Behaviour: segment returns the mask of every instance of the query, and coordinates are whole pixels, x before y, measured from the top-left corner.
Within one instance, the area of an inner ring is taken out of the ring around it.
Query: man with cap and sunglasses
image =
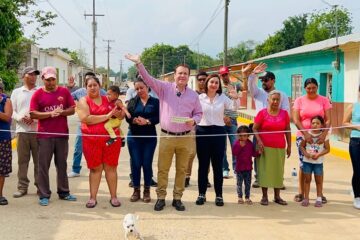
[[[226,109],[224,113],[225,130],[230,142],[231,146],[233,145],[236,140],[237,124],[237,115],[238,117],[237,111],[232,110],[228,110]],[[222,83],[222,91],[225,95],[231,99],[231,98],[228,93],[232,90],[235,89],[239,93],[242,89],[240,82],[234,83],[230,81],[229,68],[225,66],[223,66],[219,69],[219,73]],[[227,160],[227,143],[224,150],[225,152],[223,160],[223,177],[225,178],[229,178],[229,170],[230,172],[229,164]],[[232,162],[233,170],[235,170],[235,157],[236,156],[232,155]]]
[[[67,120],[67,116],[73,115],[75,111],[75,103],[69,91],[64,87],[57,86],[57,70],[53,67],[46,67],[42,69],[41,77],[45,86],[38,89],[32,96],[30,104],[30,115],[32,119],[38,119],[38,133],[37,135],[39,147],[39,165],[38,186],[39,204],[42,206],[48,206],[51,193],[49,179],[49,170],[53,154],[57,175],[57,193],[60,199],[70,201],[76,201],[76,197],[70,194],[68,179],[66,171],[67,169],[68,143],[68,134],[69,132]]]
[[[275,75],[273,72],[267,71],[261,76],[259,77],[256,75],[262,73],[266,70],[267,66],[265,63],[261,63],[256,66],[248,77],[248,89],[255,102],[256,114],[262,109],[267,108],[268,104],[268,95],[271,91],[275,90]],[[280,103],[280,109],[286,110],[290,114],[290,105],[289,100],[287,96],[284,92],[280,91],[281,96]],[[254,168],[255,174],[255,181],[252,186],[257,189],[259,186],[257,179],[257,158],[254,162],[255,166]],[[251,68],[251,64],[246,65],[248,66],[242,68],[243,77],[247,75]],[[262,88],[257,86],[258,78],[262,83]],[[255,137],[254,139],[254,144],[256,144]]]
[[[32,96],[38,88],[36,85],[37,76],[41,73],[30,65],[23,70],[22,75],[23,86],[18,88],[14,89],[11,95],[11,99],[13,110],[12,118],[16,123],[17,143],[18,165],[18,178],[17,191],[13,195],[14,198],[18,198],[27,194],[30,180],[28,178],[28,168],[31,156],[32,156],[34,167],[34,184],[38,189],[38,145],[36,137],[37,121],[30,118],[30,101]]]

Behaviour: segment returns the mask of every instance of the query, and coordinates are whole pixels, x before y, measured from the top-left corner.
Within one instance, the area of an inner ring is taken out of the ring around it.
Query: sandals
[[[245,198],[245,202],[247,205],[251,205],[254,203],[250,200],[252,199],[247,198],[246,200]]]
[[[94,199],[89,199],[86,204],[86,208],[93,208],[97,205],[97,201]]]
[[[109,201],[112,207],[120,207],[121,205],[120,201],[115,197],[113,198],[111,198],[110,201]]]
[[[270,203],[269,202],[268,199],[263,197],[260,202],[261,205],[266,206]]]
[[[301,204],[303,207],[308,207],[309,205],[309,199],[303,199],[303,202],[302,200]]]
[[[322,201],[316,201],[314,206],[317,207],[322,207]]]
[[[305,199],[304,198],[302,194],[297,194],[296,196],[295,194],[294,201],[297,202],[301,202]]]
[[[243,199],[239,197],[238,200],[238,204],[244,204],[244,200]]]
[[[284,205],[288,205],[287,202],[280,198],[276,198],[278,199],[274,199],[273,201],[278,204],[281,205],[286,206]]]

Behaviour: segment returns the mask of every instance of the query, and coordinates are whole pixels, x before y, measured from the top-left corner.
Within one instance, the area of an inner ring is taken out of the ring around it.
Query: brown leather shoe
[[[148,203],[151,201],[150,192],[150,187],[145,187],[143,193],[143,202]]]
[[[135,187],[134,190],[134,191],[130,199],[131,202],[135,202],[139,200],[140,198],[140,188]]]

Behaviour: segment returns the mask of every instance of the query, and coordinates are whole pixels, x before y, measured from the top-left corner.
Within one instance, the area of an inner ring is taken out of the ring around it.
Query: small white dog
[[[143,239],[140,235],[135,226],[135,222],[139,219],[139,217],[133,214],[126,214],[123,221],[123,226],[125,233],[125,239],[128,240],[143,240]]]

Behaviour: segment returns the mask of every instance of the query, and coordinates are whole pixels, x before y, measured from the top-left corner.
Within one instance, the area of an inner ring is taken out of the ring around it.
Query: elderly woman
[[[4,91],[4,85],[0,81],[0,130],[4,130],[0,132],[0,205],[7,205],[8,203],[7,199],[3,195],[3,189],[5,181],[5,177],[8,177],[12,170],[12,159],[11,138],[10,125],[12,113],[12,105],[9,98],[5,94],[1,93]]]
[[[102,173],[104,170],[111,197],[110,204],[114,207],[118,207],[121,205],[117,197],[117,168],[121,145],[121,141],[115,141],[111,146],[106,146],[106,142],[109,137],[104,125],[113,115],[123,120],[125,114],[121,111],[116,109],[113,103],[109,102],[108,97],[100,95],[100,83],[98,78],[94,77],[90,77],[85,80],[85,86],[87,90],[87,96],[81,98],[78,104],[78,115],[82,123],[81,127],[83,144],[83,151],[88,167],[90,170],[89,180],[90,188],[90,198],[86,204],[86,208],[92,208],[96,206],[97,202],[96,198],[101,179]],[[119,128],[115,129],[115,133],[119,136]]]
[[[200,94],[199,98],[203,113],[200,123],[196,126],[196,148],[199,161],[198,176],[198,185],[199,195],[196,201],[196,205],[203,205],[206,201],[206,194],[208,179],[208,170],[211,161],[214,177],[214,186],[216,195],[215,202],[216,206],[223,206],[224,204],[222,193],[223,181],[222,169],[223,165],[224,152],[226,141],[224,117],[224,110],[236,110],[240,104],[237,93],[234,89],[229,91],[229,95],[230,99],[222,93],[221,81],[219,75],[213,74],[206,77],[205,88],[205,93]]]
[[[134,82],[134,87],[137,93],[135,97],[130,100],[127,106],[131,117],[126,117],[126,121],[129,123],[129,128],[127,140],[128,142],[128,147],[132,162],[131,171],[133,179],[133,183],[134,191],[130,199],[131,202],[137,202],[140,198],[140,188],[141,168],[143,168],[144,182],[143,200],[146,204],[151,201],[150,193],[150,189],[152,178],[152,167],[153,157],[157,142],[155,125],[159,123],[159,99],[149,96],[149,89],[145,83],[139,79]]]
[[[350,105],[349,106],[346,111],[344,120],[343,125],[347,126],[351,131],[349,147],[349,151],[352,163],[353,171],[352,184],[354,195],[354,202],[353,204],[356,209],[360,209],[360,86],[359,84],[358,95],[358,101]]]
[[[326,137],[328,133],[328,129],[331,124],[330,113],[331,105],[329,99],[325,97],[318,94],[318,84],[316,79],[312,78],[307,78],[304,83],[304,88],[306,92],[306,95],[300,97],[295,100],[293,108],[293,119],[294,123],[299,130],[297,133],[296,142],[298,149],[300,165],[299,172],[299,193],[296,195],[294,200],[297,202],[301,202],[304,198],[304,179],[302,167],[303,161],[304,156],[300,149],[300,144],[304,138],[308,143],[312,143],[312,137],[306,130],[311,128],[311,119],[316,116],[320,116],[324,118],[325,122],[325,129],[319,137],[318,143],[320,144],[325,142]],[[322,195],[322,204],[327,202],[326,198]]]
[[[280,109],[281,93],[276,90],[272,90],[268,96],[268,107],[260,111],[255,118],[253,129],[261,155],[258,164],[258,176],[259,186],[262,187],[262,198],[260,203],[265,206],[269,204],[268,197],[268,188],[274,188],[274,202],[281,205],[287,205],[287,202],[280,197],[280,190],[283,186],[283,181],[285,157],[285,151],[288,158],[290,157],[291,151],[290,119],[287,111]]]

